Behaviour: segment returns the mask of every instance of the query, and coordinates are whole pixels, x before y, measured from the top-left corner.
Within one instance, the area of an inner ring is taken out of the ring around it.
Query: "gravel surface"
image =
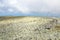
[[[57,30],[59,28],[55,27],[60,23],[56,23],[58,22],[58,19],[49,18],[45,18],[41,17],[43,18],[39,17],[23,17],[25,18],[20,18],[16,19],[18,18],[13,19],[12,17],[12,19],[4,20],[4,18],[1,22],[0,20],[0,40],[60,40],[60,30]],[[3,17],[2,16],[2,18],[3,18]],[[57,28],[57,29],[56,29],[56,28]]]

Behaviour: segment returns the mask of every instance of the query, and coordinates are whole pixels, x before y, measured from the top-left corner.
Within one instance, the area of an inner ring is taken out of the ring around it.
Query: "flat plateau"
[[[23,16],[19,17],[0,17],[0,40],[60,40],[60,18],[56,18],[52,17],[51,18],[45,17],[28,17]]]

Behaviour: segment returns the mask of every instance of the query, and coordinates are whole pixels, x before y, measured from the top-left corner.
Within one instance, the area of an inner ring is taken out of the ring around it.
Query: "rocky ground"
[[[0,40],[60,40],[60,19],[58,18],[54,18],[40,17],[0,17]]]

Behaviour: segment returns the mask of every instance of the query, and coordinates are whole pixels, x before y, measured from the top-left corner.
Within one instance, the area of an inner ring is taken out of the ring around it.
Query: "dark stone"
[[[49,28],[44,28],[49,30],[51,29]]]
[[[49,39],[47,40],[51,40],[53,39]]]

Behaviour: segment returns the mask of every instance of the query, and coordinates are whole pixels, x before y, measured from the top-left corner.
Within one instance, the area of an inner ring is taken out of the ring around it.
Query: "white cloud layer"
[[[56,13],[60,13],[60,0],[2,0],[4,1],[0,2],[0,10],[7,8],[6,10],[10,11],[11,12],[17,11],[20,12],[24,13],[31,12],[45,12]],[[10,8],[11,8],[11,9],[10,10]]]

